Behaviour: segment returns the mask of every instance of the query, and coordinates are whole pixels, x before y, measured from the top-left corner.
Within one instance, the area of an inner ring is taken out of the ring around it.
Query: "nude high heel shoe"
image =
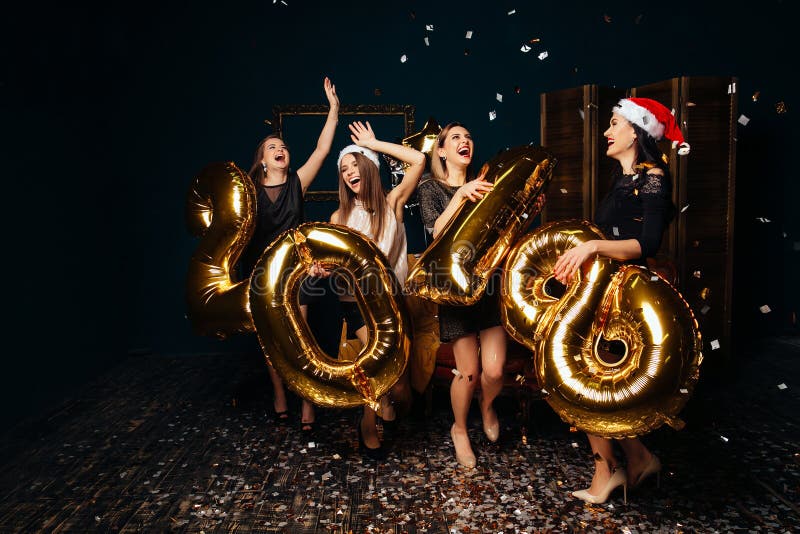
[[[653,453],[651,459],[636,479],[631,485],[632,489],[640,487],[642,483],[645,479],[653,474],[656,474],[656,488],[660,487],[660,473],[662,466],[659,458]]]
[[[627,475],[624,469],[618,468],[614,472],[604,488],[598,495],[593,495],[588,492],[588,489],[584,490],[579,490],[572,493],[573,496],[593,504],[601,504],[607,501],[612,491],[621,485],[623,488],[624,503],[627,504]]]
[[[474,454],[471,449],[469,443],[468,437],[466,438],[467,442],[467,447],[470,447],[469,454],[463,454],[459,453],[459,448],[456,442],[456,436],[454,432],[455,424],[451,428],[451,438],[453,442],[455,450],[455,454],[457,462],[463,466],[470,469],[474,468],[476,465],[476,458]]]
[[[500,428],[499,419],[491,404],[486,412],[494,414],[494,424],[487,424],[485,414],[482,410],[483,429],[487,438],[491,443],[495,443],[499,438],[499,434]],[[483,398],[481,393],[479,400],[481,407],[483,404]]]

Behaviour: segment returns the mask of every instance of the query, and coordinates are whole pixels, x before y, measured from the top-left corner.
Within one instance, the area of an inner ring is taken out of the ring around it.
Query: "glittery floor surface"
[[[471,413],[470,434],[478,459],[478,468],[467,471],[455,462],[449,434],[451,416],[445,387],[434,388],[432,410],[426,415],[422,401],[392,429],[381,430],[391,452],[385,460],[375,461],[358,452],[357,409],[319,409],[313,435],[302,432],[297,421],[297,398],[292,399],[293,421],[279,426],[272,413],[271,392],[265,365],[253,355],[133,356],[45,415],[29,419],[5,432],[0,444],[0,532],[437,532],[800,532],[800,374],[800,341],[796,338],[770,338],[740,358],[741,363],[729,379],[701,382],[682,415],[687,424],[681,432],[662,427],[642,438],[664,463],[659,488],[653,477],[628,495],[627,505],[618,489],[604,505],[588,505],[572,497],[570,491],[589,485],[593,463],[586,437],[563,424],[544,401],[536,400],[526,423],[513,396],[501,396],[495,404],[503,425],[500,444],[489,444],[483,437],[476,405]]]

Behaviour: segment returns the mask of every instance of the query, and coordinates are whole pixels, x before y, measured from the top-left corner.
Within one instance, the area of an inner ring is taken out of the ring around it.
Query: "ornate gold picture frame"
[[[416,108],[412,105],[404,105],[388,104],[384,105],[340,105],[339,116],[402,116],[404,131],[401,136],[399,131],[397,135],[404,138],[412,134],[415,125],[414,114]],[[329,109],[327,105],[278,105],[273,107],[273,117],[270,124],[276,132],[283,132],[284,121],[287,117],[300,116],[316,116],[326,117]],[[333,191],[307,191],[305,195],[305,201],[338,201],[338,191]],[[269,125],[270,121],[263,121]]]

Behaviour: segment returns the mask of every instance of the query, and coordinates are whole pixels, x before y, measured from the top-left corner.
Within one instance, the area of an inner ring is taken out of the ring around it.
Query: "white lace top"
[[[388,259],[402,287],[405,283],[408,272],[407,257],[407,242],[404,224],[398,222],[394,212],[389,209],[386,209],[382,239],[377,242],[371,232],[371,222],[373,215],[367,211],[359,200],[355,200],[355,204],[345,224],[347,226],[363,233],[375,242]]]

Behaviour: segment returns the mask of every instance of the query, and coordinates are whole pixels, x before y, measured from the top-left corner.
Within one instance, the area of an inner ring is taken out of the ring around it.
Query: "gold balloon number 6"
[[[689,306],[677,290],[662,278],[642,267],[622,264],[606,258],[595,259],[585,273],[579,271],[560,296],[553,288],[553,270],[557,257],[566,250],[591,239],[604,239],[602,232],[590,222],[573,220],[551,223],[536,229],[509,252],[503,283],[503,320],[508,332],[534,352],[534,362],[539,382],[546,392],[546,400],[564,421],[585,432],[611,438],[631,437],[646,433],[666,423],[680,429],[684,424],[677,416],[689,397],[698,378],[702,355],[702,344],[697,322]]]

